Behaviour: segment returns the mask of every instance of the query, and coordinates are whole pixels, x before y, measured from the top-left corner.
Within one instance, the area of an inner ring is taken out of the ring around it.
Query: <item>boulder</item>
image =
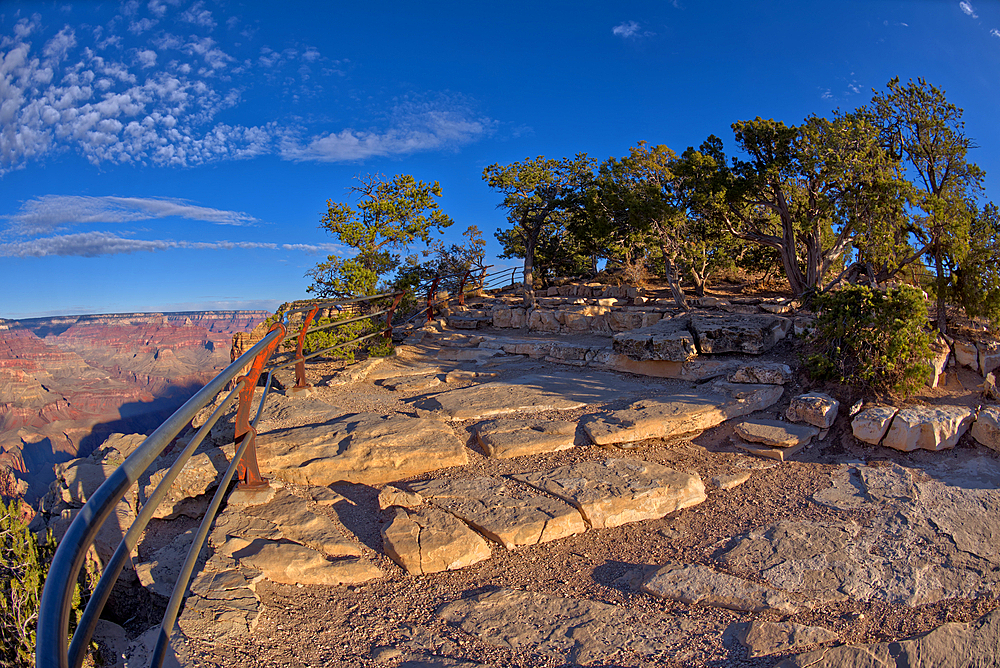
[[[555,333],[559,332],[560,324],[557,317],[552,311],[536,309],[529,312],[528,321],[528,327],[529,331],[533,331]]]
[[[956,340],[952,343],[957,363],[975,371],[979,371],[979,352],[975,344],[970,342]]]
[[[392,520],[382,528],[383,547],[386,555],[411,575],[419,575],[463,568],[489,558],[492,553],[488,542],[448,512],[431,507],[424,506],[416,509],[394,508]]]
[[[415,508],[419,506],[423,503],[423,497],[417,493],[404,490],[391,486],[386,486],[379,494],[377,498],[379,509],[383,511],[391,507],[396,506],[406,508]]]
[[[952,448],[963,434],[968,430],[974,419],[974,411],[970,408],[959,406],[944,406],[930,407],[921,406],[901,409],[895,416],[887,434],[882,442],[884,446],[903,451],[911,451],[919,448],[934,451]]]
[[[878,445],[887,431],[891,422],[897,411],[896,407],[886,406],[877,406],[865,410],[854,417],[851,424],[854,437],[860,440],[874,445]]]
[[[786,417],[793,422],[804,422],[826,430],[831,427],[836,419],[840,403],[825,393],[810,392],[793,398],[786,412]]]
[[[584,532],[587,528],[580,513],[569,504],[508,480],[488,476],[463,480],[442,479],[410,484],[409,487],[423,498],[448,511],[488,538],[502,544],[508,549],[547,542]]]
[[[549,470],[515,475],[514,478],[564,500],[576,507],[590,526],[594,528],[613,527],[632,522],[660,518],[672,512],[699,504],[706,499],[704,484],[697,475],[679,472],[661,465],[633,459],[609,459],[605,461],[588,461]]]
[[[982,406],[971,429],[971,435],[978,442],[996,451],[1000,451],[1000,406]]]
[[[372,413],[360,413],[339,418],[326,423],[275,431],[260,435],[257,440],[258,459],[263,475],[270,475],[294,484],[324,486],[337,482],[376,484],[390,482],[440,468],[463,465],[468,462],[468,452],[451,428],[440,420],[394,415],[386,417]]]
[[[751,362],[741,366],[727,378],[730,382],[763,384],[784,385],[792,380],[792,370],[787,364],[771,362]]]
[[[808,445],[812,438],[819,434],[820,429],[773,420],[745,420],[735,426],[735,432],[746,441],[763,444],[769,446],[783,448]]]
[[[635,447],[628,444],[654,438],[667,438],[681,434],[704,431],[729,419],[764,409],[778,401],[784,391],[781,386],[747,385],[718,382],[712,388],[714,392],[670,395],[666,397],[641,400],[626,408],[584,418],[583,426],[591,440],[598,445],[617,445],[624,448]]]
[[[950,347],[944,342],[940,340],[931,345],[932,357],[927,360],[930,370],[926,383],[930,388],[938,387],[945,372],[950,354]]]
[[[552,420],[525,420],[499,419],[481,423],[475,427],[476,438],[486,455],[495,458],[507,458],[565,450],[574,447],[576,428],[576,422]]]
[[[1000,343],[991,341],[989,342],[979,342],[978,347],[979,372],[985,377],[986,375],[1000,367]]]
[[[736,439],[733,444],[750,454],[767,459],[772,459],[782,463],[788,458],[802,450],[806,446],[801,443],[787,447],[779,447],[762,445],[758,443],[748,443],[744,441]]]
[[[795,614],[805,607],[794,602],[785,592],[730,575],[718,572],[702,565],[669,562],[658,569],[641,584],[642,591],[657,597],[681,602],[690,605],[704,605],[745,612],[760,612],[773,610],[785,614]]]

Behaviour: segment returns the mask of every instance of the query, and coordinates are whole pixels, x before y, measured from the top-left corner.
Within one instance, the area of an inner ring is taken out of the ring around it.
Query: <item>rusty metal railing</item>
[[[305,386],[304,361],[378,336],[391,337],[393,315],[404,294],[399,292],[345,300],[321,300],[296,309],[309,311],[297,336],[296,353],[287,362],[267,365],[287,334],[285,322],[274,324],[265,337],[205,385],[160,426],[99,487],[76,516],[57,548],[47,577],[40,604],[35,651],[36,666],[47,668],[80,668],[101,613],[125,565],[155,511],[186,464],[214,426],[235,400],[239,400],[235,423],[235,454],[221,480],[196,534],[166,608],[150,664],[152,668],[162,667],[172,632],[192,574],[217,513],[235,476],[244,488],[262,487],[268,483],[260,474],[256,453],[256,428],[271,388],[274,371],[296,365],[297,386]],[[121,500],[202,408],[214,401],[234,379],[236,383],[186,445],[148,499],[104,568],[70,640],[69,627],[74,589],[87,554],[98,533]],[[385,315],[385,324],[372,333],[304,355],[303,347],[307,334]],[[321,308],[380,300],[392,300],[389,307],[366,314],[310,328],[312,320]],[[250,417],[255,390],[265,369],[267,374],[264,392],[252,421]],[[240,371],[249,366],[247,374]]]

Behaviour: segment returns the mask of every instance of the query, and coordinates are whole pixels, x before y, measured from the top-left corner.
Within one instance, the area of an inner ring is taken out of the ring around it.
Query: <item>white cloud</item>
[[[149,50],[141,50],[137,52],[137,60],[142,68],[146,69],[156,66],[157,55],[155,51]]]
[[[394,127],[382,132],[347,129],[314,137],[303,146],[291,137],[286,137],[281,146],[281,157],[294,161],[345,162],[359,161],[374,156],[401,155],[437,149],[455,149],[462,145],[475,141],[491,133],[495,123],[487,118],[475,118],[468,109],[460,108],[429,108],[417,109],[407,107],[397,111]]]
[[[165,240],[144,240],[125,237],[107,232],[88,232],[45,237],[24,241],[0,244],[0,257],[38,257],[59,256],[92,257],[183,249],[202,250],[240,250],[244,249],[300,251],[311,253],[323,252],[332,253],[342,253],[344,248],[335,244],[279,244],[271,242],[224,241],[200,242]]]
[[[257,222],[255,218],[243,212],[221,210],[194,205],[184,200],[166,198],[104,197],[46,195],[25,202],[18,213],[4,217],[10,222],[12,231],[22,235],[36,235],[79,224],[104,223],[122,223],[171,217],[176,217],[225,225],[251,225]]]
[[[644,36],[645,33],[642,33],[640,24],[634,21],[627,21],[612,28],[613,35],[626,39]]]
[[[1000,38],[1000,30],[994,28],[990,31],[990,35]]]
[[[210,11],[204,9],[204,3],[200,0],[193,5],[180,15],[181,20],[210,30],[216,28],[216,23],[213,19]]]
[[[977,20],[978,16],[970,3],[964,0],[959,3],[959,6],[963,13]]]

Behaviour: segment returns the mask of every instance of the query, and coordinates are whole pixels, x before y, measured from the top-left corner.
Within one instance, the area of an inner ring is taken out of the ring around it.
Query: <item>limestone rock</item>
[[[557,317],[553,312],[545,310],[536,309],[529,312],[527,320],[527,326],[530,331],[535,331],[553,333],[558,333],[560,324]]]
[[[811,392],[793,398],[786,412],[786,417],[790,420],[796,422],[806,422],[822,429],[827,429],[831,427],[836,419],[839,407],[839,401],[823,393]]]
[[[273,582],[285,584],[324,585],[357,584],[381,577],[383,572],[369,561],[361,558],[347,558],[332,562],[315,550],[295,543],[282,543],[261,539],[255,539],[243,548],[233,552],[232,556],[242,566],[257,570],[267,579]]]
[[[566,421],[525,420],[499,419],[482,423],[476,426],[475,431],[478,442],[488,456],[496,458],[507,458],[565,450],[573,447],[577,423]]]
[[[926,383],[930,387],[938,387],[944,375],[950,354],[950,349],[947,344],[940,340],[931,345],[932,357],[927,360],[930,370]]]
[[[259,463],[263,473],[295,484],[323,486],[342,481],[366,484],[378,484],[397,480],[440,468],[463,465],[468,462],[468,451],[449,426],[438,420],[395,415],[386,417],[371,413],[361,413],[336,419],[324,424],[275,431],[260,435],[257,441]]]
[[[668,378],[692,381],[699,381],[727,374],[731,370],[733,363],[729,361],[696,357],[684,362],[678,362],[663,360],[636,360],[624,355],[616,353],[610,353],[605,367],[617,371],[661,378]]]
[[[612,374],[597,372],[576,373],[553,372],[544,374],[531,374],[509,381],[498,381],[447,391],[419,401],[415,405],[419,409],[440,414],[447,420],[465,420],[492,417],[517,412],[538,412],[552,410],[571,410],[593,404],[602,404],[619,398],[623,395],[643,390],[642,386]]]
[[[762,620],[754,620],[748,624],[737,639],[749,650],[750,656],[754,658],[788,652],[807,645],[835,642],[839,637],[834,631],[821,627],[806,626],[789,622],[773,622]]]
[[[306,501],[281,490],[276,495],[274,500],[264,505],[244,509],[245,514],[263,519],[281,527],[284,537],[312,548],[328,556],[362,556],[360,545],[344,537],[336,523],[326,515],[309,511]]]
[[[758,443],[749,443],[735,438],[734,443],[737,447],[753,455],[782,462],[786,461],[788,457],[795,455],[805,447],[803,442],[789,447],[778,447],[762,445]]]
[[[383,380],[381,384],[389,389],[400,392],[417,392],[431,389],[440,385],[442,381],[435,375],[429,376],[418,376],[414,377],[410,376],[394,379]]]
[[[662,517],[672,512],[699,504],[706,499],[704,484],[697,475],[682,473],[657,464],[633,459],[609,459],[603,462],[589,461],[544,471],[515,475],[514,478],[563,499],[577,508],[592,528],[614,527],[627,523]]]
[[[182,567],[186,559],[196,530],[192,529],[177,536],[168,544],[156,552],[151,560],[147,562],[136,564],[135,571],[142,586],[154,593],[166,598],[170,597]]]
[[[686,433],[699,432],[717,425],[729,419],[761,410],[777,402],[783,392],[782,386],[742,385],[726,383],[716,383],[713,387],[714,392],[702,394],[695,393],[671,395],[667,397],[644,399],[625,409],[615,410],[603,415],[589,416],[583,420],[584,428],[591,440],[598,445],[617,445],[628,448],[627,444],[653,438],[667,438]]]
[[[494,372],[484,372],[456,369],[447,373],[445,377],[445,382],[451,384],[463,382],[468,382],[478,378],[483,378],[494,377],[498,374]]]
[[[735,432],[746,441],[782,448],[790,448],[796,446],[805,446],[821,431],[814,427],[809,427],[772,420],[746,420],[734,426]]]
[[[747,612],[761,612],[767,610],[774,610],[787,614],[795,614],[803,608],[793,602],[786,593],[767,586],[760,585],[738,577],[717,572],[705,566],[670,562],[662,566],[641,585],[642,590],[651,595],[692,605],[699,604]]]
[[[373,357],[366,360],[354,363],[348,366],[337,374],[334,378],[328,380],[325,384],[331,386],[336,386],[360,382],[364,380],[374,371],[384,363],[388,358],[382,357]]]
[[[203,514],[200,508],[191,510],[187,501],[203,495],[217,487],[217,482],[229,465],[230,457],[236,453],[231,445],[227,448],[209,447],[203,451],[195,454],[190,458],[154,513],[154,518],[161,519],[175,517],[182,514],[197,518]],[[138,500],[141,507],[167,473],[172,460],[163,461],[164,466],[151,473],[147,484],[140,483]]]
[[[895,416],[887,434],[882,442],[884,446],[907,452],[921,448],[934,451],[952,448],[968,429],[973,421],[974,413],[972,409],[960,406],[949,406],[927,407],[920,406],[905,408],[899,411]]]
[[[1000,367],[1000,343],[992,342],[979,342],[978,347],[979,372],[985,377],[986,375]]]
[[[396,506],[407,508],[415,508],[421,505],[424,499],[421,495],[414,492],[407,491],[391,486],[387,486],[379,493],[378,500],[379,509],[383,511],[391,507]]]
[[[910,639],[861,645],[844,645],[808,652],[782,661],[775,668],[853,668],[857,666],[876,668],[895,668],[899,666],[997,666],[996,648],[1000,645],[1000,610],[995,610],[970,623],[947,623],[928,633]]]
[[[441,360],[458,361],[468,361],[481,362],[504,354],[499,350],[485,348],[465,349],[457,349],[441,348],[437,354],[437,359]]]
[[[975,421],[972,426],[971,431],[972,437],[978,442],[996,451],[1000,451],[1000,407],[996,406],[984,406],[980,410]]]
[[[733,352],[752,354],[762,354],[771,348],[788,333],[792,323],[789,319],[771,315],[719,315],[695,314],[690,316],[690,329],[695,335],[698,352],[702,354],[713,354]]]
[[[712,484],[720,490],[728,490],[736,488],[749,480],[752,475],[750,471],[745,471],[736,473],[716,475],[712,479]]]
[[[752,362],[740,366],[734,373],[729,376],[729,381],[737,383],[749,383],[783,385],[792,380],[792,370],[787,364],[771,362]]]
[[[986,374],[982,388],[983,388],[983,397],[989,400],[1000,400],[1000,391],[998,387],[994,371],[990,373]]]
[[[877,406],[865,410],[854,417],[851,424],[854,437],[862,441],[875,445],[880,443],[897,411],[896,407],[884,406]]]
[[[651,656],[661,651],[667,638],[668,618],[657,614],[644,618],[629,609],[590,600],[564,598],[538,592],[501,589],[457,600],[439,607],[436,614],[446,621],[479,638],[487,644],[540,655],[547,665],[635,665],[635,659],[627,655]]]
[[[447,510],[488,538],[500,543],[508,549],[551,541],[584,532],[587,527],[580,513],[569,504],[508,480],[488,477],[480,477],[475,479],[459,480],[443,479],[409,484],[410,488],[439,507]]]
[[[974,343],[956,340],[953,343],[956,360],[959,364],[976,371],[979,371],[979,362],[978,355],[979,351]]]
[[[395,509],[393,519],[382,528],[383,547],[386,555],[412,575],[419,575],[463,568],[489,558],[492,553],[488,542],[448,512],[431,507],[425,507],[409,510],[401,508]]]
[[[663,319],[650,326],[616,334],[613,338],[613,351],[635,360],[663,360],[675,362],[684,362],[696,356],[698,352],[695,346],[695,337],[689,329],[689,319],[683,318]]]

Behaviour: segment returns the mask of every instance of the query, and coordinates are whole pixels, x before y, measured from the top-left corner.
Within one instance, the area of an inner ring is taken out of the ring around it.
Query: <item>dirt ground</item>
[[[260,582],[256,588],[265,608],[254,633],[238,646],[191,644],[195,662],[237,668],[346,666],[457,665],[446,658],[496,666],[567,666],[526,649],[514,650],[485,641],[441,620],[434,612],[441,604],[499,588],[526,590],[623,606],[645,616],[666,615],[680,632],[654,657],[640,657],[623,648],[605,666],[773,666],[782,655],[752,659],[734,636],[734,624],[759,618],[826,627],[837,632],[842,643],[850,644],[899,639],[932,630],[946,621],[970,621],[999,606],[998,598],[954,599],[917,607],[840,600],[791,616],[771,612],[748,613],[660,600],[639,591],[635,585],[642,568],[672,561],[702,564],[724,571],[716,557],[740,533],[784,519],[846,519],[852,515],[811,502],[810,495],[830,485],[831,473],[843,462],[892,462],[911,467],[932,459],[1000,455],[974,442],[967,433],[952,451],[903,453],[862,443],[851,436],[849,409],[858,398],[844,395],[835,386],[818,387],[800,373],[777,404],[753,417],[773,418],[784,411],[793,395],[816,389],[841,393],[841,415],[827,436],[781,464],[745,455],[732,444],[732,427],[725,424],[690,438],[645,441],[631,452],[589,445],[581,430],[576,448],[558,453],[505,460],[486,459],[471,434],[475,421],[452,423],[458,433],[468,436],[470,465],[436,471],[413,479],[511,474],[611,456],[633,456],[700,475],[709,489],[706,502],[661,518],[608,529],[593,529],[577,536],[508,551],[496,545],[492,558],[461,570],[411,577],[382,554],[380,530],[387,517],[378,510],[376,499],[381,487],[341,484],[332,487],[356,504],[338,515],[341,522],[368,548],[365,553],[387,573],[383,579],[356,586],[294,586]],[[351,412],[367,410],[414,414],[408,397],[369,382],[338,388],[321,388],[325,398]],[[971,371],[951,369],[944,387],[924,390],[906,403],[978,405],[980,377]],[[512,377],[543,369],[566,371],[572,367],[524,360],[474,368]],[[713,476],[751,469],[749,481],[725,492],[709,485]],[[692,384],[632,375],[654,394],[665,394]],[[792,341],[784,341],[762,358],[798,366]],[[310,379],[331,376],[338,363],[310,367]],[[542,414],[557,419],[574,419],[597,408]],[[625,399],[605,406],[615,408],[629,403]]]

